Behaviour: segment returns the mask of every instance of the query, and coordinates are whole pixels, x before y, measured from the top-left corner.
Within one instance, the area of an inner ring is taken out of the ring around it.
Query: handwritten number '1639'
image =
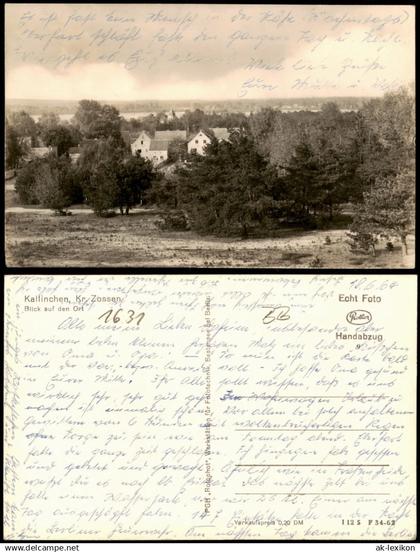
[[[114,314],[114,310],[110,309],[98,317],[99,320],[103,318],[106,324],[107,322],[119,323],[120,322],[129,324],[136,320],[138,326],[146,314],[142,312],[137,314],[132,310],[128,310],[125,314],[124,309],[117,309]]]

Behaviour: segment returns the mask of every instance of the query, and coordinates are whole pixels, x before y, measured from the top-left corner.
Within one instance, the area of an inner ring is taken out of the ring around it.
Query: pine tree
[[[295,152],[286,168],[287,174],[284,179],[287,191],[289,201],[288,218],[294,220],[308,224],[315,214],[321,199],[321,187],[320,168],[315,158],[313,151],[307,142],[303,141],[296,147]]]
[[[398,237],[403,245],[403,251],[407,254],[408,250],[407,241],[407,236],[414,232],[415,216],[415,179],[414,170],[408,169],[394,177],[379,177],[363,197],[363,202],[359,207],[355,215],[351,229],[359,243],[362,235],[374,237],[378,235],[385,238]]]
[[[229,142],[218,142],[214,139],[209,145],[204,156],[190,156],[188,163],[177,171],[179,204],[187,213],[192,226],[197,231],[214,233],[224,235],[239,235],[245,238],[253,231],[263,225],[269,215],[273,205],[272,192],[275,180],[275,170],[269,167],[268,162],[259,154],[251,137],[240,131],[235,131],[231,133]]]

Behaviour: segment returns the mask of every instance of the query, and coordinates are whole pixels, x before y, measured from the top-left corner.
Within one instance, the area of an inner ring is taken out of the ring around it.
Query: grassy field
[[[312,268],[383,268],[412,267],[413,255],[403,255],[399,246],[390,252],[385,250],[385,243],[379,244],[377,257],[352,254],[347,244],[346,229],[318,231],[285,230],[278,238],[243,240],[200,236],[192,232],[164,232],[160,230],[160,212],[145,209],[128,216],[103,219],[97,217],[88,211],[77,211],[73,216],[58,217],[46,210],[30,210],[20,209],[19,212],[6,212],[6,260],[9,267],[118,267],[193,267]],[[9,191],[8,206],[13,210],[15,203]],[[415,248],[410,241],[410,252]]]

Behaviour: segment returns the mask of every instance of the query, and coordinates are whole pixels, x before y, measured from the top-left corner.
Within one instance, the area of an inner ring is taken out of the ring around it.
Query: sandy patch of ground
[[[158,212],[141,209],[129,216],[102,219],[83,209],[81,213],[72,209],[74,216],[56,217],[46,210],[20,208],[6,213],[6,257],[8,266],[38,267],[43,266],[102,267],[106,266],[147,267],[199,267],[300,268],[409,268],[414,265],[414,243],[410,241],[410,255],[403,255],[399,245],[391,252],[385,250],[385,243],[380,243],[376,257],[352,254],[347,243],[346,230],[300,231],[287,229],[277,238],[254,239],[218,238],[200,236],[192,232],[162,232],[159,227],[160,219]]]

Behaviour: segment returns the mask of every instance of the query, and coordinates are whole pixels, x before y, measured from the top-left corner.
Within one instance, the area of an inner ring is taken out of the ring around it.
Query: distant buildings
[[[149,160],[156,166],[168,160],[169,150],[170,144],[176,139],[180,141],[181,145],[184,144],[186,152],[204,155],[206,146],[215,138],[219,141],[225,140],[229,140],[229,133],[227,128],[216,127],[208,129],[201,129],[197,132],[192,133],[188,135],[186,130],[177,130],[157,131],[153,134],[144,130],[140,132],[122,131],[122,136],[126,145],[130,147],[132,155],[139,155],[145,159]],[[29,148],[29,158],[42,157],[50,153],[57,153],[57,148],[49,147]],[[72,162],[76,162],[80,157],[82,145],[97,141],[93,139],[85,139],[79,146],[69,148],[68,155]]]
[[[173,120],[178,117],[174,111],[175,110],[171,110],[167,112],[161,112],[156,115],[159,124],[163,124],[167,123],[172,120]]]
[[[205,148],[211,141],[213,137],[219,140],[229,140],[229,133],[227,128],[213,128],[208,130],[200,129],[198,132],[191,134],[188,138],[186,130],[156,131],[153,137],[148,131],[142,131],[130,145],[133,156],[138,154],[144,158],[150,160],[155,165],[162,163],[168,159],[168,152],[170,144],[175,138],[185,142],[188,153],[196,153],[204,156]]]

